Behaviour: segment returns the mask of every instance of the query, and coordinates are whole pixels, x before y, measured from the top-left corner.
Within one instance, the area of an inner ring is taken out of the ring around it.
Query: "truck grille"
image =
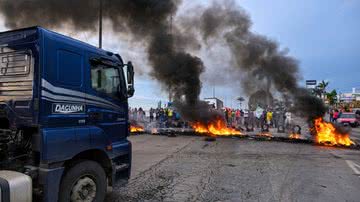
[[[33,67],[32,69],[33,63],[31,51],[22,50],[18,51],[7,48],[1,48],[0,51],[0,101],[19,100],[28,100],[32,98],[33,78]]]
[[[24,51],[19,51],[15,52],[10,52],[0,53],[0,75],[1,77],[5,76],[20,75],[25,75],[29,74],[30,67],[31,63],[30,55],[31,54]]]

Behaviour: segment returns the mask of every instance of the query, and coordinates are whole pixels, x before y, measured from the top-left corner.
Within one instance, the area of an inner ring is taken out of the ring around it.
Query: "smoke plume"
[[[321,100],[313,96],[305,89],[297,85],[300,78],[298,64],[297,60],[289,56],[287,50],[280,50],[278,44],[264,36],[254,33],[250,30],[251,26],[251,20],[244,10],[235,5],[235,1],[226,1],[221,4],[214,2],[211,6],[202,9],[202,12],[197,11],[197,15],[187,19],[182,23],[187,24],[191,21],[196,24],[192,29],[198,29],[203,41],[210,46],[212,39],[223,38],[231,51],[234,62],[234,68],[242,70],[239,72],[246,75],[235,75],[235,77],[242,78],[242,84],[246,92],[250,95],[261,90],[265,90],[268,94],[271,86],[286,98],[290,97],[293,102],[293,109],[297,114],[312,121],[315,117],[322,117],[326,110]],[[263,86],[264,89],[258,89]]]
[[[176,106],[184,118],[191,121],[206,121],[212,114],[207,105],[199,100],[199,96],[201,89],[200,75],[204,70],[204,66],[202,60],[186,51],[188,47],[193,45],[196,40],[190,36],[182,34],[174,24],[171,28],[169,20],[174,14],[175,16],[180,0],[103,0],[103,15],[104,19],[108,19],[112,22],[113,28],[117,33],[128,33],[137,41],[144,43],[147,48],[148,59],[152,67],[151,76],[158,80],[169,92],[174,100]],[[15,1],[9,0],[0,2],[0,12],[4,15],[6,26],[11,28],[15,28],[39,25],[50,28],[54,28],[61,27],[65,25],[70,26],[75,30],[95,31],[97,27],[99,4],[100,0],[47,0]]]
[[[289,56],[286,50],[280,50],[278,44],[264,36],[253,33],[250,29],[252,24],[248,14],[233,1],[224,1],[220,4],[215,2],[207,8],[198,8],[193,12],[187,12],[194,15],[181,22],[170,27],[170,18],[176,15],[181,0],[103,0],[103,12],[104,18],[112,22],[113,29],[118,33],[130,34],[135,40],[144,44],[147,50],[148,59],[152,67],[151,76],[159,81],[172,97],[175,104],[184,118],[190,121],[208,121],[214,114],[204,102],[199,101],[199,96],[201,89],[200,75],[204,72],[205,67],[201,59],[189,53],[194,44],[203,43],[211,46],[219,39],[224,40],[231,53],[235,68],[242,71],[234,71],[228,74],[241,79],[242,86],[249,95],[262,90],[269,92],[272,87],[282,94],[284,98],[293,100],[294,112],[310,120],[324,114],[325,108],[320,100],[314,97],[304,89],[298,86],[299,77],[298,61]],[[67,26],[71,26],[75,30],[95,31],[97,27],[99,0],[39,0],[23,1],[5,0],[0,2],[0,11],[5,18],[6,26],[13,28],[40,25],[50,28]],[[197,34],[193,34],[194,29],[200,36],[202,43],[196,38]]]

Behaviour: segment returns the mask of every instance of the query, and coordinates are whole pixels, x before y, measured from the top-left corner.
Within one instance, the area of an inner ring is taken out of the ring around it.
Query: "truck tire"
[[[97,162],[91,161],[81,161],[71,167],[65,174],[62,179],[60,187],[59,196],[59,202],[93,202],[100,202],[104,201],[106,193],[107,185],[107,180],[106,175],[104,170]]]

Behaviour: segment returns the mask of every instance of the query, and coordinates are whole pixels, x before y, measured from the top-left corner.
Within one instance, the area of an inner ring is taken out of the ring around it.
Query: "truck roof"
[[[32,26],[34,27],[30,27],[12,30],[1,32],[0,34],[15,32],[18,32],[30,30],[37,30],[47,37],[55,38],[70,42],[73,45],[83,49],[86,49],[100,55],[110,59],[116,60],[120,60],[121,64],[123,61],[119,54],[113,54],[115,53],[108,51],[106,51],[90,44],[84,42],[64,35],[39,26]]]

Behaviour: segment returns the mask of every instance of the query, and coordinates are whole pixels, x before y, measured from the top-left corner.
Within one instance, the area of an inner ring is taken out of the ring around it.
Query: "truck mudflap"
[[[39,182],[43,187],[43,201],[58,201],[58,197],[60,184],[62,176],[64,171],[64,167],[57,167],[59,168],[50,169],[40,168],[39,171]]]
[[[0,173],[0,201],[3,202],[31,202],[32,200],[32,180],[29,176],[22,173],[17,172],[13,171],[1,170]]]

